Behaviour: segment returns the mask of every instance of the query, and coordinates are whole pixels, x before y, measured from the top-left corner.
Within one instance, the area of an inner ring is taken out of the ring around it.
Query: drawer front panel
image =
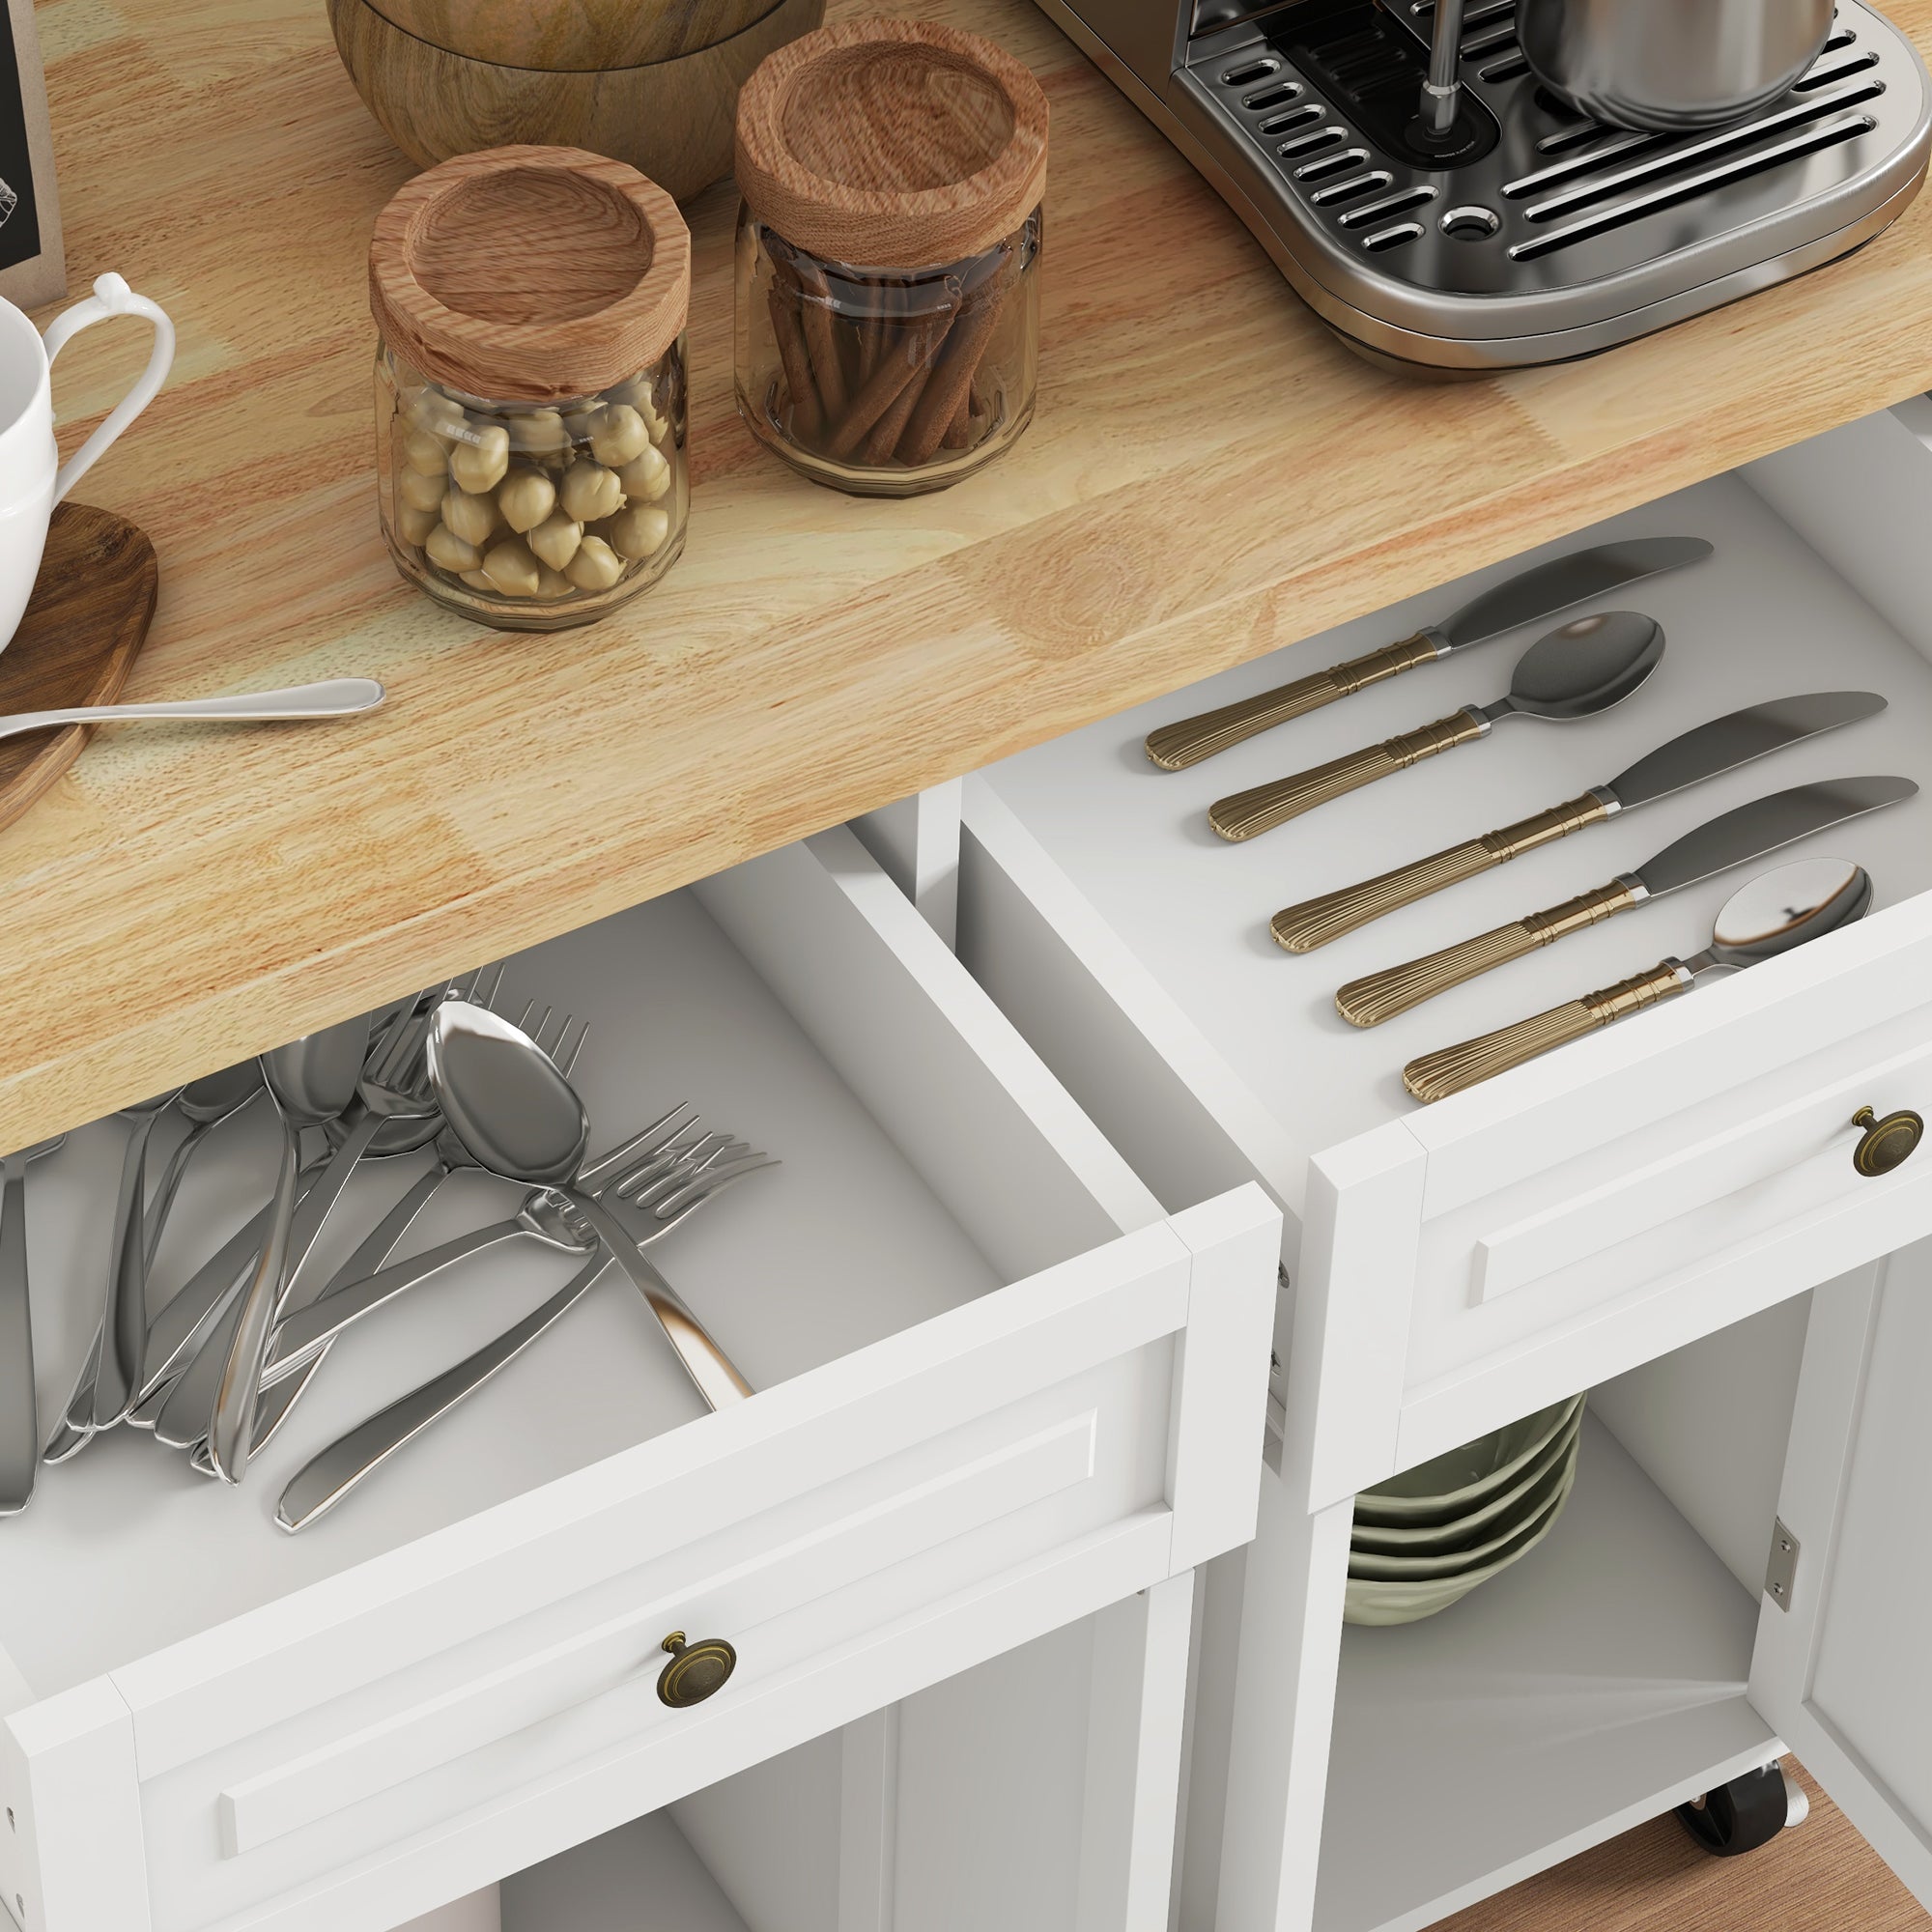
[[[125,1889],[131,1859],[153,1932],[374,1931],[465,1892],[1216,1554],[1252,1532],[1280,1216],[1249,1187],[1113,1242],[101,1679],[17,1718],[0,1769],[27,1843],[51,1848],[85,1840],[102,1793],[124,1793],[130,1830],[101,1854]],[[729,1638],[741,1659],[731,1681],[702,1705],[672,1711],[656,1694],[670,1631]],[[28,1932],[99,1932],[52,1907],[86,1890],[44,1860],[32,1875],[49,1908]],[[63,1714],[82,1694],[112,1706],[80,1719]],[[51,1776],[68,1759],[88,1776]]]
[[[674,1627],[734,1633],[753,1677],[785,1653],[784,1615],[1054,1496],[1094,1478],[1098,1410],[1090,1408],[926,1481],[907,1484],[886,1500],[861,1507],[709,1580],[709,1587],[654,1599],[639,1578],[640,1606],[328,1743],[316,1750],[222,1786],[216,1803],[225,1857],[236,1857],[431,1772],[664,1665],[661,1637]],[[661,1704],[639,1714],[642,1734],[670,1727],[679,1716]]]
[[[1392,1465],[1404,1466],[1802,1291],[1864,1258],[1932,1232],[1932,1154],[1918,1153],[1888,1177],[1861,1177],[1853,1164],[1859,1108],[1932,1110],[1932,908],[1916,899],[1802,953],[1698,993],[1416,1116],[1405,1125],[1421,1147],[1422,1179],[1400,1379],[1401,1414]],[[1383,1438],[1353,1468],[1327,1476],[1337,1494],[1376,1480],[1392,1448]],[[1347,1255],[1336,1255],[1337,1287],[1350,1276]]]

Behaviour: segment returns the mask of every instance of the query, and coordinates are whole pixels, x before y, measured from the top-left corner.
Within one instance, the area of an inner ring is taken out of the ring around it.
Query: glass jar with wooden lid
[[[511,147],[457,156],[407,183],[379,216],[370,256],[372,308],[381,333],[377,369],[379,494],[383,527],[401,574],[443,605],[498,629],[554,630],[593,621],[655,583],[682,552],[687,521],[685,332],[690,285],[689,232],[668,195],[631,166],[572,148]]]
[[[809,477],[859,495],[905,496],[946,487],[993,461],[1022,435],[1036,407],[1041,218],[1047,150],[1047,103],[1028,69],[984,39],[936,23],[871,19],[821,29],[768,56],[743,88],[738,108],[734,168],[743,199],[737,235],[735,372],[739,412],[760,440]]]

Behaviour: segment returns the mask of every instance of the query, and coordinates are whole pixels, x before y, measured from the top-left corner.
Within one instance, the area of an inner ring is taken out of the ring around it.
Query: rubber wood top
[[[112,702],[119,696],[149,628],[156,604],[158,577],[154,548],[136,526],[104,510],[70,502],[56,507],[35,589],[17,633],[0,653],[0,715]],[[72,725],[0,741],[0,829],[9,826],[37,802],[74,761],[92,734],[87,726]]]
[[[986,34],[1037,74],[1054,110],[1037,415],[1022,441],[985,473],[929,499],[862,502],[794,477],[753,441],[731,393],[734,191],[725,184],[692,204],[691,541],[675,570],[615,618],[563,638],[508,640],[439,611],[401,582],[380,538],[375,499],[367,253],[374,217],[412,171],[355,96],[315,0],[213,8],[143,4],[40,9],[71,272],[115,268],[170,308],[182,339],[171,382],[84,486],[153,537],[168,588],[128,690],[143,698],[362,673],[384,680],[390,700],[351,732],[227,731],[107,732],[0,842],[0,921],[9,1005],[0,1041],[0,1146],[16,1146],[625,906],[1547,541],[1932,385],[1932,332],[1900,322],[1932,311],[1932,195],[1856,256],[1591,361],[1435,387],[1379,373],[1335,345],[1208,186],[1030,0],[904,0],[907,11]],[[141,367],[146,333],[99,327],[69,344],[53,374],[61,441],[70,452]],[[1894,0],[1893,15],[1932,47],[1932,0]]]

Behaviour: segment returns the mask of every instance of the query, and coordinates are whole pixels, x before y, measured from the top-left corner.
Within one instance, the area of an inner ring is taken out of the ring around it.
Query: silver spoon
[[[208,1133],[246,1106],[264,1089],[259,1061],[252,1058],[188,1084],[177,1096],[176,1107],[190,1123],[189,1130],[174,1149],[149,1205],[146,1236],[147,1261],[151,1266],[157,1251],[168,1215],[191,1156]]]
[[[144,1204],[144,1170],[147,1145],[156,1122],[183,1091],[178,1087],[119,1111],[130,1124],[118,1183],[102,1320],[67,1409],[65,1425],[50,1447],[48,1460],[63,1460],[91,1435],[121,1421],[141,1388],[147,1326],[146,1300],[147,1224]]]
[[[147,1275],[152,1269],[169,1212],[191,1154],[207,1132],[247,1104],[263,1089],[259,1064],[253,1059],[190,1084],[175,1096],[175,1103],[192,1124],[173,1151],[145,1215],[142,1264],[144,1300]],[[96,1418],[99,1351],[98,1344],[90,1352],[65,1419],[45,1450],[48,1463],[63,1463],[84,1446],[99,1426]],[[128,1419],[145,1391],[138,1383],[129,1393],[121,1420]],[[140,1380],[153,1386],[144,1350]]]
[[[448,1001],[433,1013],[428,1036],[428,1071],[448,1126],[485,1170],[528,1185],[553,1187],[575,1207],[648,1303],[699,1393],[713,1409],[750,1396],[751,1387],[626,1231],[595,1198],[573,1185],[582,1164],[588,1137],[588,1118],[571,1084],[529,1037],[498,1016],[463,1001]]]
[[[330,719],[361,714],[382,704],[385,695],[384,685],[367,678],[347,678],[270,691],[176,701],[98,705],[29,712],[0,717],[0,740],[75,724],[93,725],[126,721],[163,720],[213,722],[292,722]]]
[[[1594,716],[1621,702],[1642,685],[1663,654],[1665,638],[1654,619],[1636,612],[1611,611],[1576,620],[1548,633],[1518,660],[1507,696],[1490,705],[1466,707],[1437,722],[1310,770],[1220,799],[1208,809],[1211,829],[1232,842],[1249,838],[1326,802],[1454,748],[1488,736],[1497,723],[1516,715],[1563,724]]]
[[[19,1512],[31,1498],[41,1455],[36,1395],[25,1218],[27,1164],[62,1147],[66,1137],[63,1133],[7,1155],[0,1165],[5,1189],[0,1192],[0,1517]]]
[[[340,1115],[356,1095],[369,1038],[370,1019],[366,1013],[261,1056],[264,1077],[283,1122],[283,1144],[270,1227],[254,1275],[244,1294],[217,1391],[209,1431],[211,1454],[216,1473],[231,1484],[241,1481],[250,1453],[258,1387],[286,1272],[299,1162],[298,1130]]]
[[[1851,862],[1816,857],[1766,871],[1730,896],[1716,919],[1711,947],[1688,959],[1667,958],[1650,971],[1528,1020],[1411,1062],[1403,1073],[1406,1086],[1416,1098],[1430,1102],[1455,1094],[1553,1048],[1683,992],[1707,972],[1743,970],[1861,920],[1872,908],[1873,885],[1868,873]]]

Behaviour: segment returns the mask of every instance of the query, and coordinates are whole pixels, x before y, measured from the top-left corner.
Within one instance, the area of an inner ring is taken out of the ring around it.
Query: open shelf
[[[1320,1932],[1410,1932],[1553,1864],[1774,1754],[1776,1737],[1746,1699],[1757,1608],[1729,1571],[1601,1423],[1586,1414],[1577,1486],[1558,1526],[1532,1555],[1440,1616],[1404,1628],[1344,1632],[1315,1919]]]
[[[669,1815],[661,1811],[639,1819],[504,1880],[500,1889],[501,1932],[748,1932],[745,1923]]]

